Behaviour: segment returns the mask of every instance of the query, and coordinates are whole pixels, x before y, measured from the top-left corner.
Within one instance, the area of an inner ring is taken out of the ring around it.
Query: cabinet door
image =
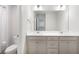
[[[58,37],[48,37],[47,44],[47,53],[52,54],[57,54],[58,52]]]
[[[47,50],[46,45],[47,38],[45,37],[40,37],[39,49],[39,53],[41,54],[45,54],[46,52],[46,48]]]
[[[38,45],[39,41],[36,41],[28,40],[27,49],[27,53],[32,53],[30,54],[34,53],[32,54],[37,53],[38,53]]]
[[[67,38],[69,37],[63,37],[63,40],[61,37],[59,43],[60,44],[59,47],[59,53],[62,54],[76,54],[77,52],[77,41],[75,37],[73,41],[72,37]],[[65,39],[64,40],[64,38],[65,38]],[[67,40],[66,41],[66,39],[67,39]],[[69,39],[69,40],[68,41],[68,39]]]
[[[29,37],[32,39],[27,39],[27,53],[34,54],[42,54],[46,53],[46,38],[44,37]]]

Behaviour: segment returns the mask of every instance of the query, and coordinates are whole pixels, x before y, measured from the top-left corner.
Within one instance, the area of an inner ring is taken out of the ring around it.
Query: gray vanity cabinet
[[[37,36],[35,37],[33,36],[29,37],[28,35],[27,40],[27,53],[30,54],[42,54],[46,53],[46,40],[47,42],[46,37],[41,37]]]
[[[60,37],[59,44],[59,53],[62,54],[77,54],[77,41],[78,37]]]
[[[61,36],[44,36],[46,37],[42,36],[27,36],[27,42],[26,40],[27,44],[27,53],[30,54],[75,54],[79,53],[78,48],[78,37],[74,36],[65,36],[59,37]]]

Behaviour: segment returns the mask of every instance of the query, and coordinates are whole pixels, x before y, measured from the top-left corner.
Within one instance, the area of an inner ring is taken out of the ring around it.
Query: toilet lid
[[[13,45],[9,46],[6,50],[6,52],[10,51],[15,50],[17,49],[17,45]]]

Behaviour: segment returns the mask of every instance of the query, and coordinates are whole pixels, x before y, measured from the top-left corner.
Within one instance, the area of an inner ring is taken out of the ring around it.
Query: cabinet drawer
[[[40,36],[27,36],[27,40],[46,40],[47,38],[48,37]]]
[[[27,44],[29,47],[33,46],[40,45],[40,41],[28,41]]]
[[[27,38],[27,40],[39,40],[40,37],[30,36],[29,36],[25,38]]]
[[[58,48],[58,41],[48,41],[47,44],[47,48]]]
[[[67,37],[60,37],[60,40],[66,40],[64,41],[69,40],[77,40],[79,38],[77,37],[67,36],[69,37],[65,36]]]
[[[48,49],[48,54],[58,54],[58,49]]]
[[[50,36],[49,38],[48,36],[48,41],[57,40],[58,40],[58,37],[54,37]]]

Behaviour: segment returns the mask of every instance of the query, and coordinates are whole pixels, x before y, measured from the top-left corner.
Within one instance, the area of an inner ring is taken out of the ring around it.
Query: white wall
[[[22,37],[20,41],[21,43],[21,47],[20,45],[21,49],[20,48],[19,53],[26,53],[26,36],[27,32],[32,31],[34,31],[34,19],[33,10],[33,6],[28,5],[26,6],[27,5],[23,6],[25,5],[21,6],[21,10],[22,20]]]
[[[77,5],[71,5],[73,6],[69,6],[69,31],[72,32],[79,32],[79,6]]]
[[[34,19],[33,10],[32,6],[28,5],[26,6],[22,6],[22,19],[24,20],[23,25],[25,25],[25,31],[34,31]],[[27,29],[26,30],[26,28],[27,28]]]

